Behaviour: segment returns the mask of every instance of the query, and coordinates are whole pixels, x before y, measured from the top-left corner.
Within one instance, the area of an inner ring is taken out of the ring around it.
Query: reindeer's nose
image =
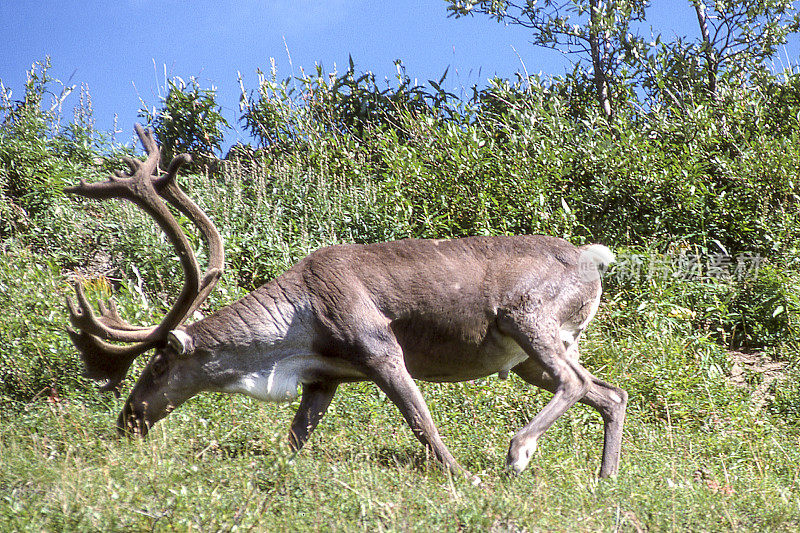
[[[147,433],[148,429],[148,425],[141,414],[137,412],[130,403],[126,403],[118,418],[117,425],[117,431],[120,436],[131,437],[144,437]]]

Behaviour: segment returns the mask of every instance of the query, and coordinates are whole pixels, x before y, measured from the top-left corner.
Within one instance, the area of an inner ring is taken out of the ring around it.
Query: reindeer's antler
[[[222,273],[224,254],[221,236],[209,218],[178,186],[175,179],[179,168],[192,160],[188,154],[178,155],[171,161],[165,174],[158,175],[160,151],[151,133],[137,124],[136,131],[148,155],[146,161],[123,157],[131,172],[127,174],[118,172],[106,181],[89,184],[82,180],[78,186],[67,188],[65,192],[95,199],[124,198],[136,204],[156,221],[178,254],[185,277],[184,285],[178,298],[161,322],[156,326],[142,327],[131,325],[120,317],[112,299],[107,306],[101,302],[99,318],[94,312],[79,282],[75,286],[77,305],[68,298],[67,303],[71,323],[78,331],[70,330],[70,335],[75,345],[81,353],[88,377],[109,380],[104,389],[116,387],[121,381],[135,358],[165,340],[170,331],[185,321],[207,298]],[[197,226],[209,244],[209,267],[201,277],[199,265],[187,237],[163,200],[175,207]],[[102,340],[136,344],[124,348]]]

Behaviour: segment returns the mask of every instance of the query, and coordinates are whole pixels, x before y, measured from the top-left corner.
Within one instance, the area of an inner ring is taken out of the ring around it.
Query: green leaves
[[[98,134],[88,133],[76,123],[71,123],[65,127],[61,125],[61,107],[74,87],[64,85],[49,74],[50,59],[35,62],[28,73],[21,100],[12,100],[12,91],[0,84],[0,177],[0,237],[11,235],[53,218],[52,211],[63,195],[62,187],[76,175],[81,174],[96,154]],[[82,99],[74,114],[85,122],[91,122],[91,106]]]
[[[156,138],[162,149],[163,158],[167,161],[181,153],[189,153],[202,163],[209,164],[221,150],[225,130],[231,127],[222,115],[220,106],[216,103],[216,90],[213,86],[208,89],[201,88],[196,77],[190,77],[188,84],[181,77],[175,77],[167,82],[166,95],[160,103],[160,108],[150,107],[143,101],[138,116],[143,118],[148,126],[153,128]]]
[[[473,88],[471,100],[461,102],[446,90],[445,77],[414,87],[399,61],[397,82],[383,87],[371,73],[325,73],[322,69],[294,80],[277,81],[276,73],[262,74],[254,93],[242,92],[242,118],[260,146],[239,145],[202,175],[182,178],[180,182],[217,223],[224,236],[228,261],[226,276],[210,307],[226,303],[281,272],[318,247],[341,242],[371,242],[410,237],[452,237],[468,235],[536,233],[563,236],[576,243],[601,242],[636,253],[704,255],[706,262],[721,249],[732,257],[745,253],[763,258],[765,266],[759,277],[738,283],[717,279],[650,278],[624,282],[607,277],[607,294],[616,311],[608,319],[615,329],[637,328],[650,340],[667,331],[688,342],[704,342],[727,348],[769,350],[779,358],[794,358],[800,339],[800,306],[790,289],[796,286],[800,243],[800,197],[796,190],[800,143],[800,74],[743,85],[720,81],[716,99],[693,99],[690,91],[645,108],[635,91],[617,93],[617,114],[610,122],[594,104],[593,79],[579,68],[564,78],[492,80],[486,88]],[[119,150],[92,130],[89,118],[42,135],[60,119],[39,105],[27,115],[6,97],[5,117],[18,125],[0,132],[0,223],[6,240],[66,269],[82,268],[111,278],[124,313],[144,322],[157,315],[180,285],[179,266],[157,232],[127,204],[96,205],[61,201],[61,185],[109,173],[115,166],[103,160]],[[223,128],[213,91],[174,78],[162,110],[150,114],[175,151],[218,152]],[[29,101],[42,101],[35,89]]]
[[[455,114],[451,106],[457,97],[441,88],[448,71],[437,82],[431,81],[434,93],[413,84],[400,61],[396,62],[397,70],[396,87],[387,82],[386,87],[379,86],[372,72],[357,74],[351,57],[350,66],[346,72],[340,75],[336,72],[324,73],[321,66],[317,65],[315,73],[278,81],[274,67],[269,76],[258,70],[259,79],[256,91],[248,94],[242,82],[241,106],[243,122],[261,147],[275,153],[284,153],[298,146],[312,147],[323,142],[338,143],[341,136],[349,136],[358,141],[363,141],[372,131],[397,127],[400,114],[406,111],[421,115]]]

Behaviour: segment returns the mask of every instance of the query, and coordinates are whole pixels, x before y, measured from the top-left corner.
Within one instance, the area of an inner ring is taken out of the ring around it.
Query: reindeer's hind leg
[[[511,313],[502,317],[498,322],[503,332],[513,338],[528,355],[531,361],[546,371],[552,380],[553,397],[537,415],[511,439],[506,463],[518,473],[526,468],[536,447],[538,439],[557,419],[573,405],[585,396],[591,385],[591,375],[575,361],[568,354],[560,337],[558,327],[553,320],[541,316],[519,313]]]
[[[605,382],[591,375],[591,384],[585,396],[579,402],[590,406],[599,412],[604,422],[604,443],[602,461],[599,476],[606,477],[616,475],[618,471],[622,441],[622,433],[628,396],[626,391]],[[556,383],[534,360],[528,359],[512,370],[528,383],[552,392],[556,391]]]

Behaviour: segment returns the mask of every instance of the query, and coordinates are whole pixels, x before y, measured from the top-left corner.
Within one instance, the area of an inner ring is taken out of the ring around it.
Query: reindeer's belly
[[[493,332],[482,342],[478,344],[458,341],[442,342],[431,345],[430,350],[422,351],[413,349],[404,349],[405,365],[414,378],[428,381],[462,381],[475,379],[498,373],[505,373],[529,357],[514,340],[497,332]]]

